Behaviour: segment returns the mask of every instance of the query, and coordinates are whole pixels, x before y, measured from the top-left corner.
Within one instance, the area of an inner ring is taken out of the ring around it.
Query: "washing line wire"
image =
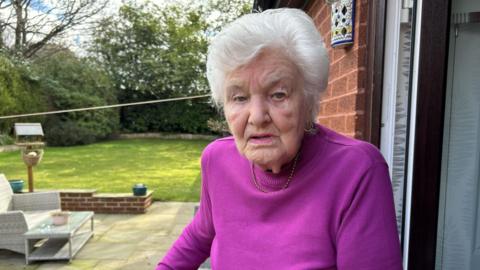
[[[137,102],[109,105],[89,107],[72,109],[61,110],[53,111],[42,112],[23,114],[3,116],[0,116],[0,119],[7,119],[34,116],[46,115],[63,113],[83,111],[103,109],[131,106],[147,104],[151,104],[169,102],[182,100],[197,99],[211,96],[208,94],[205,95],[201,95],[185,97],[180,97],[164,99]]]

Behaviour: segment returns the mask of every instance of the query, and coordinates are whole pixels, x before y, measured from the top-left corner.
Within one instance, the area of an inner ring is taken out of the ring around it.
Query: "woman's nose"
[[[249,124],[251,124],[257,126],[262,126],[270,122],[271,121],[271,117],[270,116],[267,102],[261,98],[252,98],[251,101],[249,108]]]

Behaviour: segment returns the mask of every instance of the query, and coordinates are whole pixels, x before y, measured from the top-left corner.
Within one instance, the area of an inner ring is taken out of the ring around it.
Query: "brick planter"
[[[104,193],[96,194],[96,190],[60,190],[61,204],[62,210],[79,211],[93,211],[96,213],[141,214],[146,212],[148,207],[152,204],[152,195],[153,191],[148,191],[145,196],[134,196],[130,193]]]

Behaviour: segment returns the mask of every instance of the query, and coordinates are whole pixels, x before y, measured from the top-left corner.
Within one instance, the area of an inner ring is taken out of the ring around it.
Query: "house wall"
[[[366,82],[367,31],[368,9],[368,5],[367,0],[357,0],[355,12],[354,44],[343,48],[333,48],[330,46],[331,34],[331,7],[322,0],[311,1],[311,3],[305,9],[308,14],[312,17],[318,30],[324,38],[326,47],[329,53],[330,63],[330,70],[328,86],[321,99],[318,121],[321,124],[347,136],[365,140],[365,126],[366,94],[365,96]]]

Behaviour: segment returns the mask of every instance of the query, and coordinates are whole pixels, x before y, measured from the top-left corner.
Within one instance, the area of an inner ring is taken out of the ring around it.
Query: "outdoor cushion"
[[[4,213],[4,212],[12,210],[12,200],[13,192],[11,188],[9,183],[6,178],[3,174],[0,174],[0,213]]]
[[[40,224],[45,221],[49,221],[48,220],[50,217],[50,213],[54,211],[27,211],[25,212],[24,213],[25,219],[26,219],[28,227],[29,230]]]

